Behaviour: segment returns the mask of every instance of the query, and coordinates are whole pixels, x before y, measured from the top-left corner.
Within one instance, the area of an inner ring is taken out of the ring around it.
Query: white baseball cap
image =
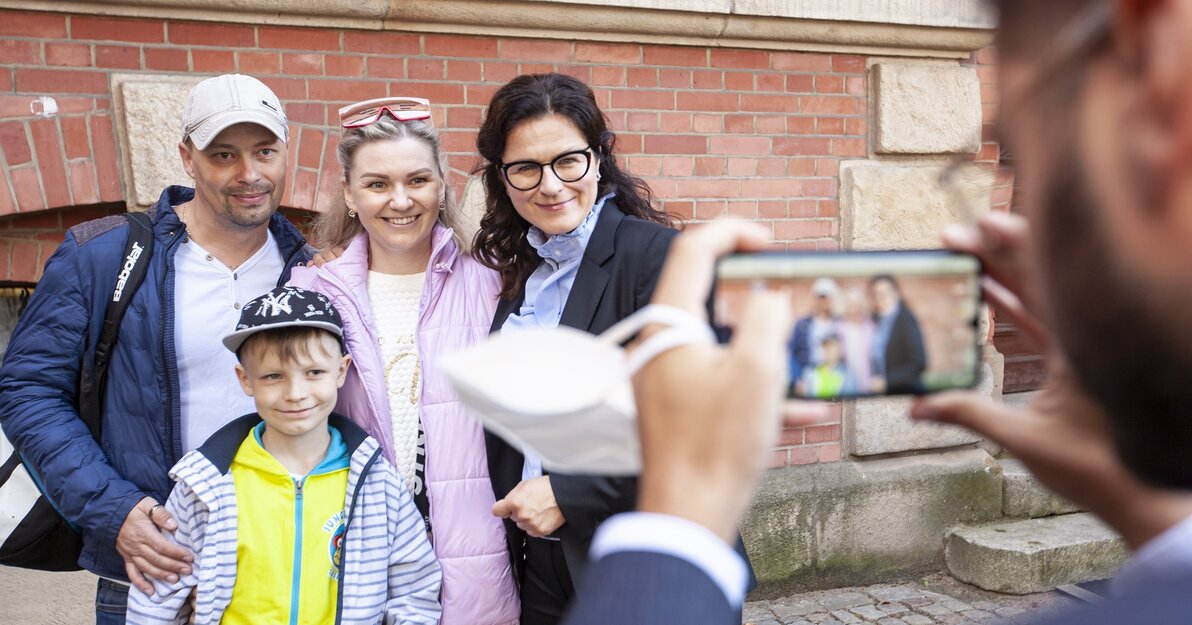
[[[832,279],[828,277],[820,277],[813,284],[812,291],[814,295],[828,297],[835,296],[838,291],[837,283]]]
[[[254,77],[238,74],[225,74],[204,80],[194,87],[189,94],[182,116],[182,140],[189,138],[198,149],[202,150],[223,130],[237,123],[254,123],[266,128],[284,142],[288,142],[288,123],[279,99],[267,86]]]

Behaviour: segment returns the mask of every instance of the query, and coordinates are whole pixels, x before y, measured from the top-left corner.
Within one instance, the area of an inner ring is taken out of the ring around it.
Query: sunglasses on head
[[[345,106],[339,109],[341,124],[344,129],[363,127],[377,122],[383,115],[388,114],[396,120],[402,122],[427,119],[431,119],[430,103],[428,99],[409,97],[386,97],[359,102]]]

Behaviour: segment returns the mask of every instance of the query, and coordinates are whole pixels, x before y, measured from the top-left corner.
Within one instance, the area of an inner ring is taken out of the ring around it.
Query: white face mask
[[[442,357],[441,368],[472,416],[479,419],[485,427],[517,448],[537,454],[546,470],[580,474],[633,475],[641,472],[641,457],[631,376],[653,358],[673,348],[690,344],[715,342],[715,337],[706,322],[679,308],[651,304],[623,320],[598,336],[568,327],[520,331],[494,335],[471,348]],[[620,346],[649,324],[669,325],[629,352]]]

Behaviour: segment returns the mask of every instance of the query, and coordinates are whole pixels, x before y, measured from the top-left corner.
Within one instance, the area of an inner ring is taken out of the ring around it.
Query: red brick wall
[[[836,249],[839,245],[838,174],[840,160],[867,157],[867,111],[866,58],[848,55],[376,32],[107,18],[0,10],[0,280],[34,281],[64,227],[96,212],[58,209],[124,200],[113,127],[109,78],[115,72],[210,74],[236,71],[258,76],[280,95],[292,122],[291,169],[285,204],[321,210],[337,188],[335,109],[347,102],[386,95],[416,95],[431,98],[448,154],[452,183],[458,198],[467,174],[475,165],[474,137],[485,103],[499,86],[519,73],[557,71],[575,75],[591,84],[619,137],[619,152],[630,170],[645,178],[666,210],[687,221],[733,215],[762,221],[791,249]],[[785,431],[771,464],[778,466],[840,459],[840,427],[838,414],[819,426]],[[38,118],[30,108],[33,99],[51,95],[62,109],[54,119]]]

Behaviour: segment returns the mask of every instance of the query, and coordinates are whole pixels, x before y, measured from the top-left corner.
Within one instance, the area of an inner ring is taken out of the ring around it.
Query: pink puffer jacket
[[[517,623],[521,606],[511,571],[503,526],[490,512],[495,500],[489,477],[482,426],[469,416],[435,365],[438,356],[476,343],[488,334],[499,290],[499,276],[459,250],[449,229],[436,224],[421,302],[417,337],[422,373],[421,418],[426,437],[426,477],[434,538],[434,551],[442,566],[442,624],[447,625],[496,625]],[[392,432],[382,364],[367,291],[368,239],[363,233],[352,241],[342,256],[318,268],[294,268],[290,284],[324,293],[344,318],[346,345],[354,360],[338,400],[337,411],[356,422],[381,443],[386,457],[392,462]]]

